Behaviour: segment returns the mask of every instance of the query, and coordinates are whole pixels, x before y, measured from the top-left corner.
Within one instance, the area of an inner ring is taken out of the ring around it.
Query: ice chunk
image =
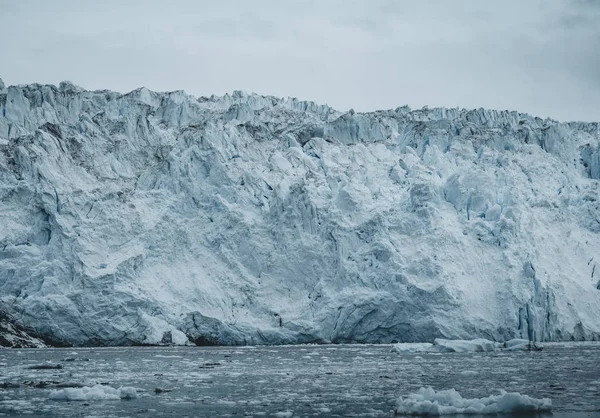
[[[521,339],[511,339],[513,340],[506,341],[504,344],[504,348],[509,351],[517,351],[522,350],[526,351],[530,349],[530,342],[529,340]]]
[[[501,343],[492,341],[485,339],[463,340],[456,340],[436,339],[433,344],[429,343],[398,343],[392,346],[392,352],[399,353],[434,352],[443,353],[451,353],[455,352],[459,353],[472,352],[491,352],[504,350],[509,351],[517,351],[521,350],[530,351],[538,351],[542,350],[542,346],[538,343],[533,343],[525,339],[514,339]]]
[[[464,340],[455,340],[435,339],[434,344],[438,352],[491,352],[499,350],[503,344],[484,339]]]
[[[399,353],[410,353],[423,352],[436,351],[435,346],[430,343],[398,343],[393,345],[392,352]]]
[[[123,387],[116,389],[109,386],[105,386],[98,384],[91,387],[85,386],[81,388],[68,388],[57,390],[53,390],[50,394],[50,399],[53,400],[75,401],[108,400],[132,399],[137,397],[136,389],[132,387]]]
[[[120,387],[122,388],[118,389],[120,398],[123,399],[133,399],[137,398],[137,392],[135,388],[131,387]]]
[[[473,376],[478,374],[478,372],[473,370],[465,370],[460,372],[460,374],[464,376]]]
[[[508,393],[502,390],[500,395],[493,395],[486,397],[469,399],[463,398],[455,389],[436,391],[432,387],[422,388],[416,393],[398,399],[395,411],[396,414],[425,415],[431,415],[435,416],[444,415],[469,414],[491,414],[538,411],[551,411],[553,402],[547,398],[538,399],[516,393]]]
[[[540,351],[544,348],[541,344],[527,340],[523,339],[513,339],[504,343],[503,348],[509,351]]]
[[[505,342],[504,344],[504,348],[511,348],[516,346],[525,345],[523,344],[527,345],[529,344],[529,340],[523,339],[512,339],[510,340]]]

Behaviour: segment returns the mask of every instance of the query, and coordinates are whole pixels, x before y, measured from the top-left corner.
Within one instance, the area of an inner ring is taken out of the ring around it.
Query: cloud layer
[[[208,2],[187,0],[78,2],[73,0],[31,3],[0,0],[0,25],[3,29],[1,76],[7,84],[38,82],[55,83],[67,79],[90,89],[105,88],[126,92],[142,85],[155,90],[184,89],[195,95],[221,94],[239,89],[280,96],[294,96],[332,105],[339,109],[373,110],[401,105],[513,109],[562,120],[600,120],[600,0],[506,0],[493,2],[474,0],[393,1],[389,0],[324,1],[308,0],[278,1],[272,0]]]

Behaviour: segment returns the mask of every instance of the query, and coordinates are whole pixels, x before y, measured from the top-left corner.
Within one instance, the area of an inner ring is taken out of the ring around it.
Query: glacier
[[[600,336],[600,272],[595,272],[600,250],[600,127],[599,123],[559,122],[512,111],[404,107],[367,113],[343,112],[311,102],[241,92],[197,98],[182,91],[159,93],[141,88],[125,94],[104,90],[91,92],[73,84],[6,86],[0,80],[0,314],[15,327],[54,345],[363,343],[430,342],[436,338],[471,339],[597,340]]]

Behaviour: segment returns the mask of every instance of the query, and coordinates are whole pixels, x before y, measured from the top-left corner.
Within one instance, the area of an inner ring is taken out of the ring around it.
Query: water
[[[600,417],[600,343],[574,343],[570,344],[547,344],[542,352],[459,353],[437,354],[430,353],[410,354],[393,354],[389,345],[248,347],[184,347],[40,349],[0,350],[0,381],[18,384],[16,388],[0,388],[0,416],[74,416],[78,417],[165,416],[174,417],[219,416],[340,417],[344,416],[391,417],[396,397],[417,391],[420,387],[430,385],[437,390],[455,388],[465,397],[481,397],[496,393],[500,389],[519,392],[538,398],[552,398],[554,417]],[[139,389],[139,398],[131,400],[74,402],[48,400],[56,385],[103,383],[114,387],[133,386]],[[63,369],[33,370],[27,367],[47,363],[62,365]],[[171,392],[155,393],[156,388],[167,389]]]

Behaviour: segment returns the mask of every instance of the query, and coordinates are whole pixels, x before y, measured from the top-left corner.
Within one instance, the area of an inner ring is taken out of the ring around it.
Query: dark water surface
[[[455,388],[465,397],[482,397],[497,393],[501,389],[540,398],[552,398],[554,417],[600,417],[600,343],[573,343],[569,344],[546,344],[543,352],[454,353],[442,354],[435,353],[403,354],[392,353],[390,345],[240,347],[206,347],[97,348],[0,350],[0,416],[66,416],[89,417],[153,416],[178,417],[212,416],[341,417],[349,416],[391,417],[397,397],[416,392],[421,386],[431,386],[437,390]],[[74,402],[49,400],[49,395],[58,385],[106,384],[112,387],[131,386],[138,388],[138,399]],[[29,369],[29,367],[48,363],[62,365],[61,369]],[[155,393],[156,388],[167,389],[171,392]]]

